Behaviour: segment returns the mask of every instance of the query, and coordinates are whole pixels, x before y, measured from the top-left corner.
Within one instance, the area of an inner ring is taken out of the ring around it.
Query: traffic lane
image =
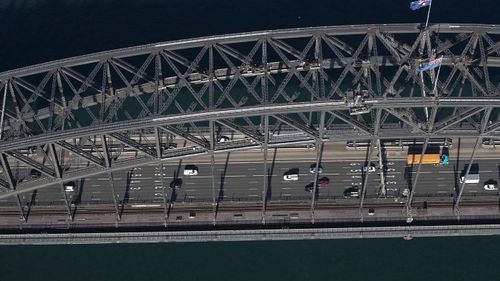
[[[300,195],[304,194],[304,187],[314,179],[314,174],[308,174],[307,172],[312,163],[306,161],[301,163],[275,163],[271,185],[271,195],[280,195],[279,198],[283,198],[283,194]],[[231,193],[231,197],[246,197],[250,195],[257,197],[255,193],[261,185],[264,177],[262,173],[252,175],[251,180],[230,182],[232,178],[239,178],[248,176],[252,171],[256,172],[262,167],[256,167],[252,164],[239,164],[233,165],[230,163],[225,168],[225,164],[216,164],[216,170],[220,176],[224,175],[224,196]],[[159,173],[159,167],[153,166],[148,168],[144,167],[139,167],[128,172],[128,177],[129,185],[128,198],[146,200],[150,198],[159,197],[157,190],[158,179],[162,177],[160,174],[169,174],[174,175],[176,171],[167,171],[171,169],[164,167],[165,173]],[[357,163],[352,161],[342,162],[329,162],[325,161],[322,165],[325,171],[324,176],[331,176],[330,180],[332,187],[337,187],[332,190],[324,189],[330,193],[341,192],[351,185],[360,185],[361,176],[356,174],[357,170],[360,170],[362,161]],[[304,173],[300,173],[298,183],[294,185],[283,182],[281,172],[293,168],[297,168],[301,171],[307,171]],[[120,182],[119,177],[127,178],[127,172],[122,173],[124,174],[114,173],[115,182],[115,186],[118,196],[122,195],[122,199],[126,197],[127,179]],[[108,178],[101,178],[91,179],[86,180],[87,185],[83,190],[102,192],[102,186],[93,186],[93,181],[105,183],[109,184]],[[204,176],[203,181],[199,183],[193,182],[192,185],[197,185],[202,186],[207,185],[207,179],[210,179],[210,192],[197,196],[204,198],[212,198],[211,189],[211,176]],[[371,185],[374,193],[378,192],[379,185],[374,181],[379,181],[379,177],[372,173],[369,178],[374,180],[373,186],[369,179],[369,183],[367,193],[369,196]],[[428,167],[425,164],[422,168],[422,178],[425,178],[426,172],[435,172],[436,166]],[[196,197],[197,189],[191,189],[186,196],[180,197]],[[210,165],[200,165],[200,171],[211,171]],[[325,172],[330,170],[339,171],[345,171],[345,174]],[[168,177],[164,179],[164,183],[171,181],[174,177]],[[283,188],[279,193],[272,187]],[[220,180],[216,182],[216,187],[221,185]],[[94,193],[91,200],[95,198],[100,198]],[[107,196],[102,196],[102,198],[112,198],[108,193]],[[492,165],[496,163],[495,161],[490,161]],[[280,173],[274,173],[274,170],[280,171]],[[441,168],[437,173],[442,173]],[[274,165],[270,164],[270,170]],[[387,167],[391,166],[388,161]],[[240,191],[244,191],[240,196]],[[186,183],[190,183],[189,179]],[[208,191],[205,187],[204,191]],[[260,178],[256,180],[255,177]],[[389,177],[385,180],[388,181]]]

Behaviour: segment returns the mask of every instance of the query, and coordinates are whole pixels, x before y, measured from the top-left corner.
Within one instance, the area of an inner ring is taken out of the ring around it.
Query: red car
[[[318,179],[317,184],[318,187],[328,187],[330,182],[329,183],[329,179],[325,177],[324,178]]]

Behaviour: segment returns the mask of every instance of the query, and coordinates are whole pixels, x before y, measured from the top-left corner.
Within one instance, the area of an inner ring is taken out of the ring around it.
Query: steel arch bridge
[[[476,140],[474,152],[484,138],[500,138],[500,26],[471,24],[435,24],[426,29],[420,24],[383,24],[303,28],[265,31],[206,37],[132,47],[59,60],[0,73],[0,93],[3,99],[2,105],[0,153],[3,172],[0,176],[0,198],[15,198],[23,219],[25,215],[20,194],[59,184],[63,195],[65,182],[102,174],[109,176],[112,187],[113,172],[148,164],[203,155],[210,156],[213,164],[215,153],[262,148],[265,171],[268,148],[293,144],[312,143],[318,148],[318,163],[322,145],[329,141],[370,140],[369,151],[373,151],[380,140],[399,138],[425,138],[424,151],[430,138],[472,138]],[[435,71],[417,73],[414,69],[430,58],[441,56],[444,60],[439,74]],[[38,179],[19,178],[14,170],[27,166],[43,175]],[[185,140],[188,145],[182,148],[168,147],[173,136]],[[239,137],[223,142],[218,141],[225,132],[235,132]],[[73,166],[67,160],[76,157],[81,165]],[[464,184],[455,201],[457,208]],[[69,212],[71,208],[64,194]],[[267,200],[263,195],[263,209]]]

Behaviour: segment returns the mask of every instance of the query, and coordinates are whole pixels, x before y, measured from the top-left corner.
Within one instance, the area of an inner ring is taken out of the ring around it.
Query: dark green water
[[[83,280],[120,280],[124,281],[141,280],[202,280],[206,281],[235,280],[256,280],[291,281],[296,280],[385,281],[389,280],[424,281],[436,280],[443,281],[500,281],[500,237],[456,237],[452,238],[431,238],[408,241],[401,239],[260,242],[168,244],[72,246],[0,247],[0,281],[19,280]]]
[[[389,280],[422,281],[462,281],[500,281],[500,237],[460,237],[462,238],[417,239],[408,242],[403,239],[221,243],[74,246],[0,247],[0,281],[21,280],[55,281],[60,280],[122,280],[203,280],[207,281],[242,280],[294,280],[385,281]],[[361,0],[348,2],[335,0],[252,0],[246,1],[208,0],[0,0],[0,71],[56,59],[98,51],[147,43],[222,33],[305,26],[371,23],[424,22],[426,10],[412,12],[408,9],[409,1],[399,0]],[[497,0],[462,1],[458,0],[434,0],[432,22],[451,22],[500,23],[500,7]]]

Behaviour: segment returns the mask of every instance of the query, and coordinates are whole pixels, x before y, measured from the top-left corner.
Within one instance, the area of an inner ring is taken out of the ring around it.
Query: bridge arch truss
[[[304,28],[255,32],[190,39],[114,50],[60,60],[0,73],[0,94],[3,98],[0,143],[1,162],[4,173],[0,175],[0,199],[15,196],[23,214],[24,207],[18,195],[46,187],[97,175],[108,175],[111,179],[113,172],[147,164],[198,156],[247,149],[264,148],[266,156],[268,148],[303,143],[321,144],[331,141],[380,140],[398,138],[475,138],[479,144],[484,138],[500,138],[500,27],[493,25],[459,24],[435,24],[424,30],[420,24],[387,24]],[[429,58],[443,56],[443,64],[439,74],[433,70],[419,74],[414,70]],[[34,169],[42,175],[38,179],[21,178],[16,171],[20,166]],[[173,138],[182,139],[188,144],[183,147],[170,147]],[[228,134],[239,136],[220,143],[221,137]],[[349,92],[357,93],[359,100],[350,100]],[[79,165],[72,167],[70,159],[77,159]]]

